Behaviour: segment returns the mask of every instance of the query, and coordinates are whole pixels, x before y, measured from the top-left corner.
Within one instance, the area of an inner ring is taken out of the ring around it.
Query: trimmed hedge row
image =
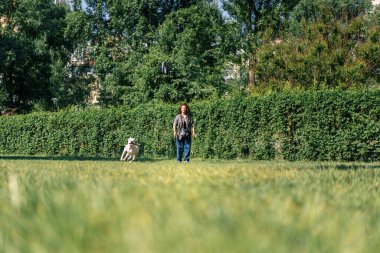
[[[251,97],[237,97],[190,104],[196,124],[197,138],[193,139],[192,157],[231,159],[235,158],[268,159],[305,160],[380,161],[380,91],[351,92],[323,91],[324,92],[280,93],[267,96]],[[145,156],[175,156],[175,143],[172,136],[172,122],[178,109],[178,105],[146,104],[133,109],[123,107],[110,109],[92,109],[76,112],[36,113],[20,116],[0,117],[0,154],[7,155],[14,154],[101,157],[119,157],[124,144],[131,135],[136,138]]]

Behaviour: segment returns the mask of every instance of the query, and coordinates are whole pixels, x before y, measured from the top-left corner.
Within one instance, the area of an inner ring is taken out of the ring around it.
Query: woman
[[[195,138],[195,131],[194,122],[189,107],[186,103],[182,103],[179,107],[178,111],[173,123],[173,135],[176,140],[177,162],[182,162],[182,155],[184,155],[184,159],[185,163],[190,161],[191,141],[191,137],[194,136]]]

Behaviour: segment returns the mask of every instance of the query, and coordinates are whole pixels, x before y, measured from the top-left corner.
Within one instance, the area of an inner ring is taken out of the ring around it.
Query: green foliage
[[[227,55],[223,53],[224,29],[224,22],[220,10],[213,4],[205,0],[183,1],[149,1],[141,0],[99,1],[87,0],[87,10],[76,10],[68,16],[67,36],[76,40],[83,48],[92,49],[86,57],[94,59],[94,70],[101,83],[100,92],[100,100],[102,105],[118,105],[135,106],[139,103],[153,100],[167,102],[191,101],[220,95],[226,90],[223,80],[222,66]],[[163,63],[167,68],[166,72],[161,69]]]
[[[295,8],[291,15],[287,30],[286,37],[281,40],[275,41],[269,40],[258,49],[258,62],[256,72],[260,91],[291,89],[306,90],[341,89],[358,89],[378,87],[379,79],[379,69],[380,59],[378,37],[380,27],[376,22],[376,12],[368,13],[370,6],[370,1],[360,1],[353,6],[351,2],[343,1],[301,1]]]
[[[299,0],[280,1],[276,0],[244,1],[246,0],[233,0],[229,1],[223,1],[223,7],[228,13],[232,21],[240,35],[238,39],[239,46],[236,53],[240,58],[242,64],[240,65],[246,70],[246,74],[248,77],[248,88],[251,92],[253,89],[257,90],[256,70],[258,61],[257,51],[267,39],[273,40],[281,36],[282,36],[284,28],[291,10],[295,7]]]
[[[340,90],[378,88],[380,81],[380,9],[372,7],[370,0],[288,0],[284,1],[274,0],[249,1],[243,0],[220,1],[202,0],[181,1],[165,0],[99,0],[71,1],[70,7],[56,4],[48,0],[39,1],[31,0],[10,1],[0,0],[1,27],[0,32],[0,108],[17,107],[19,112],[57,110],[68,107],[82,107],[88,104],[90,95],[100,94],[99,105],[103,107],[116,106],[136,107],[142,103],[152,102],[177,103],[184,101],[192,102],[222,97],[226,94],[241,94],[245,92],[255,94],[267,94],[283,90],[320,90],[333,89]],[[248,85],[248,91],[242,91]]]
[[[50,0],[38,1],[19,0],[21,1],[10,1],[0,9],[0,16],[5,17],[7,21],[0,29],[0,82],[2,102],[0,107],[17,107],[21,111],[29,111],[35,104],[39,104],[46,108],[51,108],[54,95],[54,91],[52,82],[56,76],[62,71],[51,66],[61,63],[61,67],[65,65],[71,45],[64,37],[65,17],[68,8],[53,4]]]
[[[142,87],[148,99],[155,98],[161,101],[168,102],[189,101],[193,99],[197,100],[220,95],[226,89],[223,84],[221,68],[224,60],[221,50],[222,27],[223,23],[220,13],[215,6],[203,3],[200,3],[196,5],[176,11],[167,16],[163,24],[159,27],[157,35],[157,46],[151,47],[150,51],[139,65],[137,69],[137,83]],[[161,70],[162,63],[166,65],[166,71]]]
[[[267,96],[255,97],[238,97],[195,103],[191,106],[195,118],[197,137],[193,141],[193,153],[194,157],[231,159],[243,157],[254,159],[269,159],[280,158],[288,160],[349,160],[378,161],[380,157],[380,95],[380,91],[350,92],[325,91],[327,92],[279,93]],[[5,137],[0,140],[0,154],[41,154],[52,155],[118,157],[129,136],[135,137],[146,155],[173,156],[175,148],[172,136],[172,123],[177,109],[176,106],[160,104],[145,104],[132,109],[127,107],[107,109],[95,109],[76,112],[64,111],[56,113],[36,113],[23,116],[0,117],[0,134]]]

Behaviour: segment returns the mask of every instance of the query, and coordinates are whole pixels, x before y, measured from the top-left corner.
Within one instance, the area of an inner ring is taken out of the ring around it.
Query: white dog
[[[139,148],[135,143],[135,139],[133,138],[128,138],[128,144],[126,145],[125,146],[122,154],[120,158],[120,161],[124,161],[127,160],[130,162],[134,161],[139,152]]]

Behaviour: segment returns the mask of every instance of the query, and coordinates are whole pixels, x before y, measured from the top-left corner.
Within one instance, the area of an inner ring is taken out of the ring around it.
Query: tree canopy
[[[67,61],[72,48],[70,41],[66,40],[62,31],[66,26],[65,18],[68,10],[65,6],[55,5],[50,0],[36,1],[29,1],[25,0],[15,1],[5,1],[3,0],[1,4],[0,15],[3,21],[0,29],[0,103],[4,106],[21,108],[27,110],[38,105],[44,108],[51,108],[54,96],[54,86],[52,82],[53,77],[64,70],[59,68],[54,71],[54,66],[60,63],[63,68]]]
[[[26,112],[33,110],[56,110],[70,106],[82,106],[88,104],[92,95],[96,95],[101,106],[116,105],[132,106],[151,101],[174,103],[219,97],[236,92],[261,93],[280,91],[286,89],[306,90],[335,89],[358,89],[379,88],[380,68],[380,7],[374,8],[369,0],[226,0],[222,1],[198,0],[70,0],[70,6],[54,4],[51,0],[0,0],[0,108],[14,107]]]

